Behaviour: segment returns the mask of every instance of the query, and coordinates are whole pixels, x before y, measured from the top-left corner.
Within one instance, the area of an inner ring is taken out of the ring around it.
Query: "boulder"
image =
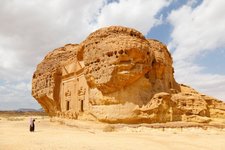
[[[153,39],[147,39],[138,31],[134,29],[120,26],[112,26],[100,29],[90,34],[84,41],[79,44],[68,44],[63,47],[54,50],[48,53],[44,59],[38,66],[33,76],[32,85],[32,95],[40,104],[50,116],[55,116],[72,119],[79,119],[83,118],[91,120],[97,120],[112,123],[147,123],[177,121],[188,121],[205,123],[211,121],[212,118],[225,118],[225,103],[212,97],[207,96],[196,91],[187,85],[179,84],[175,81],[174,76],[173,61],[170,53],[165,44]]]

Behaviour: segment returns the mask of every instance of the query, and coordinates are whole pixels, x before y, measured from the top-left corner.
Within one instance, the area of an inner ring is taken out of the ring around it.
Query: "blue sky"
[[[152,38],[157,39],[165,43],[172,54],[174,62],[175,76],[177,81],[188,85],[203,93],[225,101],[225,27],[225,8],[225,1],[217,0],[119,0],[79,0],[75,1],[71,0],[28,0],[1,0],[0,3],[0,102],[0,110],[7,110],[21,108],[40,108],[40,105],[31,97],[31,79],[37,65],[44,57],[49,52],[68,43],[79,43],[92,32],[101,27],[113,25],[120,25],[135,28],[141,32],[148,38]]]
[[[174,10],[178,9],[189,2],[187,1],[189,0],[181,0],[179,1],[172,1],[169,5],[169,6],[163,8],[157,15],[157,16],[159,19],[160,15],[163,15],[163,23],[159,25],[154,27],[147,33],[146,37],[160,40],[161,41],[166,44],[167,44],[171,41],[171,37],[170,35],[173,30],[173,26],[168,22],[167,23],[166,19],[173,9]],[[225,63],[220,63],[224,61],[225,57],[225,51],[223,46],[222,48],[216,49],[206,53],[203,53],[198,59],[194,60],[196,64],[200,65],[198,66],[203,66],[204,68],[203,72],[205,73],[209,73],[211,72],[219,74],[225,74],[225,69],[221,69],[224,68],[225,68]],[[203,0],[196,0],[192,6],[193,9],[197,9],[195,8],[202,4]],[[173,49],[169,50],[172,52]],[[212,58],[216,58],[217,59],[212,59]]]

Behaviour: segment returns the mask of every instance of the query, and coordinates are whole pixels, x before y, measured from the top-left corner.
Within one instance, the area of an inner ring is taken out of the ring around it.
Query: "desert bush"
[[[111,125],[106,125],[103,129],[104,132],[114,132],[115,130],[115,126]]]

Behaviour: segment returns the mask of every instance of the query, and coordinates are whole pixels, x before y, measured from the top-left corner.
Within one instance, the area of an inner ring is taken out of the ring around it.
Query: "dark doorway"
[[[66,110],[69,110],[69,101],[67,101],[66,106]]]
[[[83,100],[81,100],[81,110],[80,108],[81,112],[85,111],[83,109]]]

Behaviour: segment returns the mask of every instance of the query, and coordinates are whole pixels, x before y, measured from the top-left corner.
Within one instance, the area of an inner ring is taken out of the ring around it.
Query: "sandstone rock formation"
[[[113,26],[100,29],[92,33],[81,44],[69,44],[50,52],[38,66],[33,76],[32,89],[32,94],[49,115],[74,119],[93,119],[101,121],[114,123],[118,122],[131,123],[138,123],[145,122],[150,123],[157,122],[180,121],[209,122],[213,118],[225,118],[225,105],[223,102],[211,97],[199,93],[193,89],[185,85],[176,83],[173,75],[172,58],[166,46],[157,40],[147,39],[139,32],[134,29],[118,26]]]
[[[37,100],[48,114],[52,115],[56,114],[56,110],[60,110],[60,99],[59,94],[60,82],[62,73],[61,69],[62,65],[60,65],[64,62],[71,62],[75,60],[76,56],[76,50],[78,46],[77,44],[68,44],[61,48],[56,49],[48,54],[44,59],[42,63],[40,63],[37,67],[37,69],[33,75],[32,88],[32,93],[33,97]]]

